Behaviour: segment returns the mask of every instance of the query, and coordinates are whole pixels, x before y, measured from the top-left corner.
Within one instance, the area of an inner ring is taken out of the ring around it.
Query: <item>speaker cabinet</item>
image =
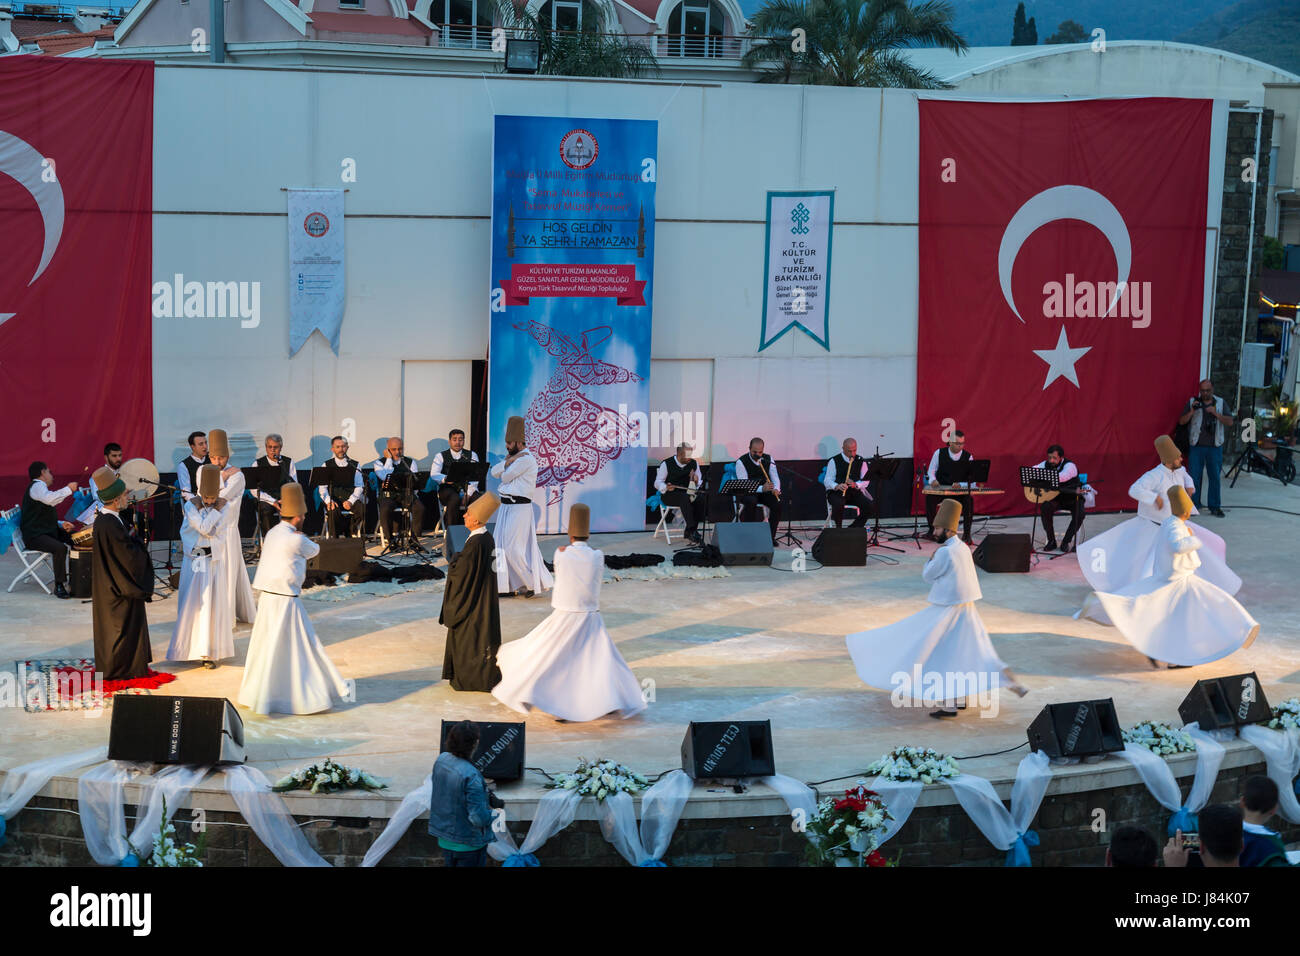
[[[723,566],[754,565],[771,565],[774,553],[769,525],[765,522],[730,522],[716,525],[712,542],[720,550]]]
[[[470,533],[470,531],[464,524],[448,526],[445,531],[443,550],[446,559],[449,565],[454,562],[463,548]],[[494,532],[495,522],[487,524],[487,531],[490,535]]]
[[[1029,727],[1027,733],[1031,751],[1043,750],[1051,758],[1091,756],[1124,750],[1122,732],[1112,699],[1102,700],[1079,701],[1046,705]]]
[[[1027,573],[1030,569],[1032,547],[1030,534],[988,534],[977,547],[973,556],[977,566],[989,572],[1002,573]]]
[[[524,774],[525,751],[525,724],[521,722],[474,722],[480,734],[479,742],[469,761],[487,778],[499,781],[511,781],[520,779]],[[440,734],[440,750],[445,750],[447,734],[451,727],[460,721],[442,720]]]
[[[69,549],[69,574],[69,590],[73,598],[92,598],[92,552],[88,550]]]
[[[1231,729],[1269,719],[1271,712],[1255,672],[1201,680],[1196,683],[1177,709],[1184,724],[1196,722],[1202,730]]]
[[[307,561],[307,571],[322,571],[338,574],[349,574],[359,568],[365,558],[364,540],[360,536],[348,538],[330,538],[320,537],[313,539],[320,548],[319,554]]]
[[[117,695],[113,701],[108,757],[113,760],[192,765],[242,763],[246,760],[242,720],[232,703],[224,698]]]
[[[866,527],[837,529],[829,528],[822,531],[814,543],[811,552],[813,559],[824,566],[865,566],[868,541],[868,532]]]
[[[684,771],[694,779],[759,777],[775,775],[775,769],[770,721],[690,722],[681,746],[682,766]]]

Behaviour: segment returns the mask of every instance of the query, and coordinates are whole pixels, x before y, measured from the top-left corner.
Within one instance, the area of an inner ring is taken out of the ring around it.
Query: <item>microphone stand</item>
[[[802,549],[804,542],[792,531],[793,497],[789,499],[784,499],[778,496],[778,501],[786,512],[786,530],[776,536],[776,543],[788,543],[795,547]],[[815,483],[813,479],[808,479],[787,467],[786,472],[787,476],[792,476],[797,479]]]
[[[163,569],[167,572],[167,576],[163,577],[156,566],[153,567],[155,578],[167,588],[171,589],[170,576],[174,573],[173,554],[175,538],[174,521],[169,521],[168,554]],[[138,478],[139,483],[153,486],[162,492],[174,493],[181,497],[182,505],[182,520],[183,518],[183,492],[179,487],[160,482],[155,482],[145,478]],[[151,537],[146,543],[146,549],[150,554],[151,566],[153,562],[152,549],[148,546],[152,543]],[[171,504],[170,496],[167,503],[169,508]],[[167,595],[163,594],[160,599],[166,599]],[[153,505],[156,513],[157,502]]]

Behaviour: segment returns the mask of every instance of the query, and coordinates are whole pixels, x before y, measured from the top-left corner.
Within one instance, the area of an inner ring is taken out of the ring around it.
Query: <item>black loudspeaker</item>
[[[445,529],[443,552],[449,566],[454,561],[464,547],[470,531],[464,524],[450,526]],[[493,534],[495,525],[493,521],[487,525],[487,533]]]
[[[771,565],[774,553],[770,529],[766,522],[732,522],[719,524],[715,528],[713,542],[721,553],[723,566],[750,565]]]
[[[865,527],[836,529],[829,528],[822,531],[814,543],[811,552],[813,559],[824,566],[864,566],[866,562],[866,555],[868,540],[868,531]]]
[[[364,541],[359,536],[348,538],[331,538],[319,537],[313,539],[320,548],[319,555],[307,561],[307,571],[323,571],[335,574],[349,574],[359,568],[365,558]]]
[[[775,775],[775,769],[770,720],[752,721],[690,722],[681,746],[682,769],[694,779],[755,777]]]
[[[70,549],[69,553],[68,574],[70,594],[74,598],[92,598],[92,551],[84,550]]]
[[[523,775],[525,758],[525,723],[487,722],[473,721],[480,734],[479,742],[469,761],[487,778],[499,781],[519,780]],[[446,737],[451,727],[460,721],[442,720],[440,735],[440,750],[445,750]]]
[[[1255,672],[1201,680],[1194,685],[1177,710],[1184,724],[1197,722],[1202,730],[1231,729],[1265,720],[1270,717],[1271,712]]]
[[[223,698],[118,695],[113,700],[108,757],[113,760],[139,761],[163,764],[185,764],[196,765],[246,762],[242,721],[232,702]]]
[[[1121,729],[1112,699],[1047,704],[1028,727],[1027,736],[1032,751],[1042,750],[1050,757],[1082,757],[1120,751],[1124,749]]]
[[[988,534],[977,547],[973,555],[976,566],[990,572],[1004,572],[1025,573],[1029,571],[1032,547],[1030,534]]]

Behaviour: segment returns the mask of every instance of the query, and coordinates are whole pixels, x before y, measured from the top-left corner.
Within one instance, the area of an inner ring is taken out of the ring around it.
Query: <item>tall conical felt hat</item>
[[[95,471],[92,475],[92,481],[95,486],[100,501],[106,504],[113,501],[126,491],[126,484],[110,467],[104,466]]]
[[[525,442],[525,422],[523,417],[519,416],[511,416],[508,420],[506,429],[505,442]]]
[[[221,471],[216,465],[206,464],[199,467],[197,476],[198,492],[201,497],[215,497],[219,495],[221,486]]]
[[[953,498],[948,497],[941,503],[937,512],[933,529],[946,529],[955,533],[957,531],[962,512],[961,503]]]
[[[1167,491],[1168,498],[1171,512],[1178,517],[1185,519],[1192,515],[1193,503],[1183,487],[1179,486],[1172,486]]]
[[[476,499],[466,510],[466,515],[474,517],[478,522],[486,524],[500,506],[500,500],[494,493],[486,492]]]
[[[305,494],[301,485],[297,481],[284,484],[280,490],[281,516],[287,518],[302,516],[307,513]]]
[[[1155,447],[1162,463],[1167,467],[1172,467],[1173,463],[1181,456],[1181,452],[1172,439],[1167,435],[1161,435],[1155,441]]]
[[[230,448],[226,431],[222,429],[212,429],[208,434],[208,453],[210,458],[223,457],[229,458],[230,454]]]
[[[584,538],[590,535],[590,507],[585,504],[579,503],[573,505],[570,510],[568,524],[568,534],[574,537]]]

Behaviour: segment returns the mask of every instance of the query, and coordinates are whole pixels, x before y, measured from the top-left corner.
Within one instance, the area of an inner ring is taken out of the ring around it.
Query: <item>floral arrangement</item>
[[[877,794],[866,787],[865,781],[858,781],[854,787],[846,790],[839,799],[825,798],[818,804],[817,813],[808,823],[809,844],[807,854],[809,861],[817,866],[856,866],[881,867],[897,865],[897,860],[889,861],[878,850],[879,840],[892,816]]]
[[[577,790],[581,796],[591,795],[602,801],[614,793],[624,792],[634,794],[645,790],[649,784],[646,777],[631,770],[626,766],[608,759],[600,759],[590,762],[580,757],[578,767],[571,773],[559,773],[546,786],[550,789]]]
[[[1273,706],[1271,718],[1267,721],[1266,726],[1272,729],[1285,730],[1293,730],[1300,729],[1300,698],[1292,697]]]
[[[206,843],[206,832],[202,834],[198,847],[192,843],[177,844],[175,828],[167,817],[166,802],[164,798],[162,821],[158,832],[153,839],[152,852],[144,861],[145,866],[162,868],[203,867],[201,859]]]
[[[1161,721],[1145,721],[1123,731],[1122,736],[1123,740],[1145,748],[1162,757],[1180,753],[1192,752],[1196,750],[1195,742],[1186,732]]]
[[[930,748],[896,747],[869,766],[865,773],[880,776],[889,781],[905,782],[918,780],[927,785],[943,779],[955,777],[960,774],[956,760],[950,755],[938,752]]]
[[[327,757],[323,762],[317,763],[282,778],[272,786],[275,793],[304,788],[314,794],[323,792],[328,793],[352,789],[361,789],[372,791],[387,789],[387,784],[374,777],[367,772],[344,766]]]

